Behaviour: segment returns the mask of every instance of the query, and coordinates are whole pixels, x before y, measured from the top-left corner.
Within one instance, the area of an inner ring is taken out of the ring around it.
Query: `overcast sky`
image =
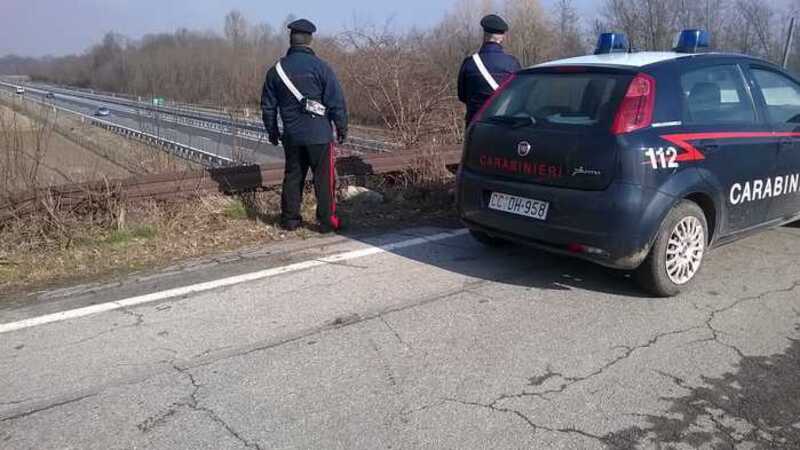
[[[0,0],[0,55],[13,53],[26,56],[61,55],[80,52],[96,42],[108,31],[115,31],[135,39],[147,33],[171,32],[180,27],[195,29],[221,31],[224,15],[232,9],[239,9],[251,23],[265,22],[277,27],[291,13],[314,20],[321,29],[336,31],[353,22],[354,17],[379,23],[391,16],[397,25],[426,27],[435,23],[459,0],[233,0],[226,1],[211,0]],[[600,0],[574,0],[574,4],[584,10]],[[543,0],[543,4],[548,6],[556,0]]]

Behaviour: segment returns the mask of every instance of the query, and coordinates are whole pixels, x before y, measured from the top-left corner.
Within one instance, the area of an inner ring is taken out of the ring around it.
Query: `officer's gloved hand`
[[[280,141],[280,135],[276,134],[273,134],[269,136],[269,141],[272,145],[277,146],[279,145]]]
[[[347,130],[345,129],[343,130],[337,130],[337,142],[340,146],[341,145],[346,141],[347,137]]]

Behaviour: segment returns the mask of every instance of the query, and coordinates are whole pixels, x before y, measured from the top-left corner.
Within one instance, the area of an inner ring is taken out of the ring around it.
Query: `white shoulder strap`
[[[487,69],[483,62],[478,53],[474,53],[472,58],[481,74],[493,90],[498,90],[499,85]]]
[[[304,97],[289,78],[283,69],[279,60],[279,62],[276,65],[276,70],[280,78],[285,85],[290,91],[297,100],[301,102]]]

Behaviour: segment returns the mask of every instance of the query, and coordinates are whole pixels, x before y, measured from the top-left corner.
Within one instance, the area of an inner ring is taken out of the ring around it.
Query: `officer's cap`
[[[481,20],[480,24],[486,33],[497,34],[504,34],[508,31],[509,27],[508,25],[500,16],[492,14],[486,16]]]
[[[304,19],[299,19],[288,24],[288,29],[294,32],[312,34],[317,31],[316,27],[313,23],[308,20]]]

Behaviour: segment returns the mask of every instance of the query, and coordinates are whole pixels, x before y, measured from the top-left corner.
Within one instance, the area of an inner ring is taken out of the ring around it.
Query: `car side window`
[[[783,124],[788,123],[800,123],[800,86],[794,81],[782,74],[769,70],[753,68],[751,71],[761,93],[765,101],[768,114],[771,123]]]
[[[744,84],[740,69],[735,65],[720,65],[697,69],[685,72],[680,79],[683,98],[683,123],[688,124],[710,125],[723,124],[755,123],[756,119],[756,111]]]

